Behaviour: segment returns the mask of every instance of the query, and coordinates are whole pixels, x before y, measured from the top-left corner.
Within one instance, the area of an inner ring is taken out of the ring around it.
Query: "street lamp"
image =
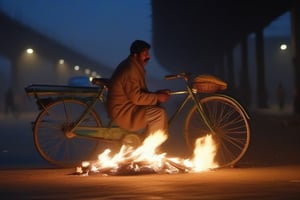
[[[285,50],[287,49],[287,45],[285,44],[281,44],[280,47],[280,49],[284,51]]]
[[[75,67],[74,65],[74,70],[77,71],[81,68],[77,65]]]
[[[64,59],[59,59],[59,64],[62,64],[60,65],[64,64]]]
[[[91,70],[87,68],[85,70],[85,74],[88,75],[91,73]]]
[[[35,51],[31,48],[29,48],[26,50],[27,54],[31,54]]]

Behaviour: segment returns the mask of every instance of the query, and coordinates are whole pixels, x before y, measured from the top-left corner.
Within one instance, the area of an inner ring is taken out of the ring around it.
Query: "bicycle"
[[[105,107],[106,103],[106,95],[109,88],[109,79],[101,78],[93,78],[92,83],[96,86],[90,87],[81,87],[54,85],[47,85],[35,84],[25,87],[26,93],[30,96],[34,96],[40,112],[32,124],[34,143],[37,150],[42,157],[50,163],[60,167],[68,167],[77,165],[83,160],[94,154],[100,144],[108,142],[112,142],[120,145],[124,144],[134,146],[139,146],[143,138],[141,134],[130,132],[114,125],[108,117],[108,123],[104,125],[101,117],[95,110],[96,104],[99,103]],[[216,158],[220,168],[225,167],[234,166],[245,154],[250,142],[250,135],[249,116],[245,110],[238,101],[231,97],[218,91],[226,89],[227,84],[219,79],[213,76],[200,75],[193,79],[190,73],[180,73],[165,76],[165,80],[181,79],[185,82],[186,89],[175,91],[170,91],[170,95],[185,95],[183,99],[175,111],[168,120],[170,125],[186,106],[188,102],[192,102],[193,106],[189,110],[184,122],[184,137],[187,145],[192,149],[194,148],[194,143],[197,138],[204,136],[208,133],[212,134],[217,146]]]

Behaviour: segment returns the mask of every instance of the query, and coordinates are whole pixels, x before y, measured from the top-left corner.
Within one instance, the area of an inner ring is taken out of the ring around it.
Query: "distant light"
[[[29,54],[31,54],[35,51],[33,49],[29,48],[25,51]]]
[[[85,74],[89,75],[91,72],[91,70],[87,68],[86,70],[85,68]]]
[[[74,70],[77,71],[81,68],[77,65],[75,67],[74,65]]]
[[[91,81],[92,83],[93,78],[91,75],[89,78],[90,83]]]
[[[64,59],[59,59],[59,64],[64,64]]]
[[[91,74],[91,76],[96,77],[97,74],[94,70]]]
[[[280,47],[281,50],[286,50],[287,49],[287,45],[285,44],[281,44]]]

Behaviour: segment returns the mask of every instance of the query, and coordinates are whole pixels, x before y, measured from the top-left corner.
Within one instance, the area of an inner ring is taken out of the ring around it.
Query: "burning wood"
[[[87,167],[78,167],[77,166],[75,175],[87,175],[97,173],[97,174],[108,175],[132,175],[153,174],[160,174],[164,173],[168,174],[181,173],[186,173],[190,171],[191,171],[191,169],[179,163],[177,163],[168,159],[165,159],[164,165],[156,169],[152,168],[150,163],[144,162],[135,162],[135,161],[123,163],[119,163],[119,164],[118,168],[110,167],[103,168],[99,168],[95,169],[95,165],[90,165]]]
[[[191,160],[187,159],[185,160],[177,158],[166,158],[166,153],[158,154],[155,152],[157,147],[158,147],[168,138],[163,132],[159,131],[147,137],[141,146],[135,149],[127,146],[122,146],[119,152],[113,156],[110,156],[110,150],[108,149],[98,156],[98,160],[93,162],[83,162],[81,167],[77,167],[75,174],[82,175],[86,175],[94,173],[99,173],[103,175],[135,175],[142,174],[165,173],[169,174],[180,173],[197,172],[217,167],[217,164],[214,163],[215,150],[215,146],[213,143],[212,137],[208,135],[206,137],[197,139],[193,157]]]
[[[175,162],[169,159],[166,160],[168,164],[169,164],[175,168],[178,169],[178,172],[186,173],[187,172],[192,171],[192,169],[182,164],[178,163]]]

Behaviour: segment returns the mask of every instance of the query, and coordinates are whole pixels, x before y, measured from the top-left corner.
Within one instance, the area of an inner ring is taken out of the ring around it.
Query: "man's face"
[[[143,66],[145,66],[149,60],[150,58],[150,54],[148,49],[145,49],[145,50],[140,53],[141,54],[136,54],[135,59],[136,57],[137,62],[141,64]]]

